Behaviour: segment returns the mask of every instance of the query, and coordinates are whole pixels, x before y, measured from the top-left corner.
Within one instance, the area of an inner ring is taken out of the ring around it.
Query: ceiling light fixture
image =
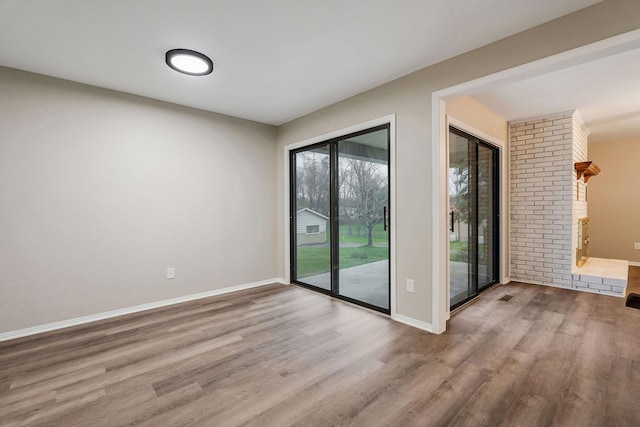
[[[203,54],[192,50],[184,49],[173,49],[166,52],[166,64],[171,68],[179,72],[190,75],[199,76],[209,75],[213,70],[213,63],[210,58]]]

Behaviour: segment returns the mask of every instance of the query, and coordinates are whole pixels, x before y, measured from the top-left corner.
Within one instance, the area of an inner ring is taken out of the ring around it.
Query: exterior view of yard
[[[389,252],[387,236],[388,232],[383,230],[383,224],[376,224],[373,229],[373,246],[367,246],[367,235],[364,225],[340,225],[340,232],[339,267],[342,269],[389,259]],[[297,277],[301,278],[331,271],[330,270],[330,252],[329,244],[301,245],[297,246]],[[348,233],[351,227],[351,234]],[[358,236],[358,227],[360,231]]]
[[[293,206],[292,236],[295,240],[292,256],[292,281],[326,291],[331,295],[345,298],[385,312],[390,308],[389,233],[385,226],[389,212],[389,166],[388,161],[389,125],[381,125],[369,130],[355,133],[344,138],[321,143],[294,151],[291,160],[295,202]]]

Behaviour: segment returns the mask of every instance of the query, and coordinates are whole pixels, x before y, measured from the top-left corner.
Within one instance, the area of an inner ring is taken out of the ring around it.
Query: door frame
[[[390,317],[397,318],[396,305],[396,233],[396,154],[396,120],[395,113],[382,117],[323,134],[304,140],[284,146],[283,150],[284,180],[283,184],[284,214],[282,219],[284,232],[284,266],[285,280],[286,284],[291,284],[291,240],[290,217],[291,206],[290,193],[291,186],[290,177],[291,166],[290,161],[291,151],[338,138],[382,125],[389,125],[389,186],[390,200],[389,207],[390,217],[389,254],[390,292]]]
[[[510,280],[508,276],[508,261],[504,255],[508,253],[508,247],[509,237],[508,233],[509,213],[508,209],[509,199],[508,179],[509,171],[509,153],[507,147],[507,142],[503,141],[476,128],[450,115],[445,115],[445,122],[446,125],[445,146],[443,153],[446,157],[446,166],[443,168],[447,171],[449,162],[449,128],[454,127],[491,145],[498,150],[498,200],[499,206],[498,213],[500,217],[499,224],[499,245],[498,268],[498,279],[499,283],[506,283]],[[449,243],[447,237],[446,246],[446,257],[443,261],[446,263],[444,278],[446,281],[446,291],[443,293],[446,298],[446,307],[444,310],[445,320],[450,319],[450,269],[449,265],[450,253]],[[444,183],[447,196],[448,194],[448,178]],[[449,206],[448,195],[445,205],[448,213]]]
[[[496,138],[477,130],[471,132],[463,128],[473,129],[472,127],[464,124],[460,121],[454,118],[449,116],[447,122],[447,140],[446,144],[447,162],[449,166],[450,140],[451,127],[472,138],[477,139],[477,144],[481,144],[486,146],[494,151],[496,156],[494,160],[493,178],[496,182],[493,187],[496,193],[493,202],[493,210],[497,216],[496,225],[494,229],[494,239],[495,245],[493,249],[494,255],[493,265],[496,275],[496,280],[492,283],[480,289],[478,283],[476,283],[476,293],[462,302],[456,305],[456,308],[474,299],[482,292],[497,283],[501,283],[504,274],[501,270],[502,262],[503,245],[506,241],[503,235],[506,231],[507,225],[507,220],[503,214],[506,210],[506,206],[503,201],[503,196],[507,190],[503,183],[507,180],[502,177],[505,149],[505,143]],[[450,280],[451,276],[450,265],[450,238],[447,241],[447,290],[446,294],[448,303],[448,316],[450,316],[451,306],[450,302],[451,292]],[[447,199],[447,211],[451,212],[451,207]],[[449,180],[447,178],[447,195],[449,191],[448,184]],[[476,271],[476,280],[478,276]]]
[[[339,241],[339,234],[340,219],[337,208],[340,200],[339,194],[335,192],[338,182],[338,162],[340,157],[339,144],[342,141],[382,130],[387,130],[387,156],[389,156],[390,146],[390,124],[386,123],[356,132],[295,149],[289,151],[290,159],[289,169],[290,183],[296,185],[296,171],[292,162],[297,154],[317,148],[328,146],[329,150],[330,169],[329,190],[329,229],[330,237],[329,241],[330,255],[330,286],[329,290],[308,283],[301,279],[295,280],[291,278],[291,282],[317,291],[345,301],[390,315],[391,281],[390,266],[387,273],[389,304],[388,309],[371,304],[365,301],[352,298],[340,292],[340,266],[338,261],[340,252]],[[289,197],[290,201],[290,230],[297,229],[297,225],[294,206],[296,197],[295,191],[290,191]],[[390,195],[391,179],[389,159],[386,166],[387,174],[387,203],[385,209],[390,205]],[[290,241],[290,259],[294,257],[295,249],[297,245],[297,235],[291,232]],[[294,277],[297,264],[290,261],[290,275]],[[389,261],[391,256],[390,240],[392,229],[388,227]],[[389,212],[388,218],[392,217]],[[386,217],[384,222],[388,222]]]

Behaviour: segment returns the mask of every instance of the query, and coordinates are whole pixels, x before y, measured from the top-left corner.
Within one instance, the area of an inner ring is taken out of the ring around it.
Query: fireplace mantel
[[[590,177],[594,176],[599,174],[601,170],[596,164],[591,161],[584,162],[576,162],[574,166],[577,173],[577,177],[578,181],[584,175],[584,182],[587,183]]]

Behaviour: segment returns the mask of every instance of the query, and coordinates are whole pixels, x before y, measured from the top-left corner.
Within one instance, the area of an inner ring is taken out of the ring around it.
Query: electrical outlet
[[[636,242],[635,244],[634,242],[634,249],[639,250],[640,250],[640,243]]]
[[[406,291],[410,293],[414,293],[414,280],[412,279],[406,279]]]
[[[168,279],[174,279],[175,277],[175,268],[171,267],[169,268],[167,268],[166,277]]]

